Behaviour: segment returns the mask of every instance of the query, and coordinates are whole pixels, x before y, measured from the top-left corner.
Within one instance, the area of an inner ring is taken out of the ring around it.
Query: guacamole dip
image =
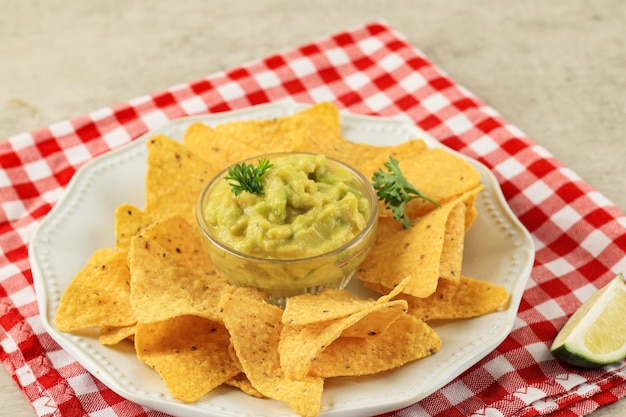
[[[331,251],[349,241],[365,228],[371,208],[367,199],[359,189],[350,172],[322,155],[302,154],[291,154],[270,159],[273,166],[262,175],[263,193],[258,195],[244,191],[237,196],[232,192],[229,180],[219,181],[211,191],[202,212],[208,227],[212,228],[215,236],[225,244],[240,252],[257,257],[288,259],[314,256]]]

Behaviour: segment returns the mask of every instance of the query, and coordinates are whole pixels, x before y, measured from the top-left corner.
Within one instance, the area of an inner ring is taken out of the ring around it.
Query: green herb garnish
[[[392,211],[394,215],[394,219],[402,223],[404,229],[412,226],[412,220],[406,215],[406,204],[410,201],[416,198],[420,198],[439,206],[439,203],[427,197],[423,194],[404,177],[399,167],[399,161],[390,156],[388,162],[383,163],[389,172],[384,172],[381,168],[372,176],[373,185],[379,200],[384,201],[386,207]]]
[[[242,163],[235,165],[228,170],[228,176],[225,177],[225,180],[232,180],[229,184],[235,196],[238,196],[243,190],[258,195],[263,194],[263,186],[261,180],[261,178],[266,171],[273,166],[267,159],[260,159],[258,162],[258,168],[251,164]]]

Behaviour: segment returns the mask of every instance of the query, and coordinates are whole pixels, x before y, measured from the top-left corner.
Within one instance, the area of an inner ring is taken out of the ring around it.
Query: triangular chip
[[[136,323],[128,326],[101,326],[98,341],[103,345],[114,345],[119,343],[124,340],[128,339],[132,339],[134,335],[136,327]]]
[[[408,276],[403,279],[393,288],[389,288],[379,287],[383,290],[377,292],[382,295],[376,300],[376,303],[379,304],[388,302],[394,298],[399,294],[403,292],[406,287],[410,282],[412,278],[411,276]]]
[[[258,140],[253,136],[248,136],[244,142],[247,145],[255,148],[263,153],[267,153],[269,148],[272,152],[281,151],[301,151],[304,147],[316,142],[321,138],[331,138],[340,135],[341,128],[338,110],[332,103],[322,102],[309,107],[292,115],[281,117],[274,120],[275,127],[271,126],[270,121],[266,122],[273,133],[268,137],[267,126],[258,131],[261,135]],[[324,153],[317,149],[315,153]]]
[[[302,326],[321,322],[325,322],[339,318],[345,317],[369,307],[374,303],[370,300],[364,300],[359,298],[348,291],[329,289],[317,294],[305,294],[292,297],[287,300],[284,312],[282,316],[282,322],[287,325],[294,326]]]
[[[323,322],[319,322],[304,326],[284,326],[281,334],[279,347],[281,366],[286,375],[292,379],[299,380],[305,378],[313,361],[324,349],[345,332],[350,336],[365,337],[383,332],[388,324],[393,321],[393,317],[405,313],[407,306],[405,302],[399,303],[396,300],[380,304],[373,301],[368,306],[345,317]],[[378,319],[376,315],[383,315],[383,320]],[[358,324],[362,319],[364,323]]]
[[[218,276],[214,266],[203,248],[199,228],[194,225],[193,226],[183,217],[179,215],[174,215],[165,218],[150,225],[143,230],[141,234],[147,239],[158,243],[163,249],[169,253],[174,262],[191,270],[213,276],[217,280],[223,280]]]
[[[395,322],[395,320],[407,312],[407,306],[391,300],[383,309],[379,303],[375,304],[376,307],[372,308],[370,313],[365,315],[353,324],[343,330],[340,337],[363,338],[375,337],[386,332],[391,325]]]
[[[272,152],[280,152],[293,150],[301,139],[301,133],[296,130],[298,126],[289,126],[289,117],[277,119],[250,120],[225,123],[218,125],[214,128],[216,136],[219,136],[221,142],[231,141],[238,144],[242,149],[248,149],[254,153],[245,157]]]
[[[440,319],[464,319],[481,316],[495,311],[505,306],[510,301],[510,294],[505,288],[492,283],[463,276],[457,285],[445,280],[440,281],[437,291],[428,298],[418,298],[405,294],[401,294],[397,298],[407,300],[409,307],[409,313],[425,321]]]
[[[242,372],[241,372],[232,378],[225,382],[226,385],[232,386],[237,388],[248,395],[259,398],[267,398],[253,387],[246,375]]]
[[[133,205],[129,204],[122,204],[116,208],[115,215],[115,225],[116,247],[119,250],[124,250],[128,251],[130,247],[130,241],[132,237],[140,232],[143,228],[152,223],[152,218],[144,212]]]
[[[159,322],[182,315],[195,315],[219,322],[221,317],[217,304],[223,291],[231,288],[220,279],[215,279],[213,275],[195,271],[180,265],[174,256],[155,241],[139,235],[134,237],[131,241],[131,249],[129,255],[129,262],[131,273],[131,303],[139,322]]]
[[[456,282],[460,281],[462,265],[465,236],[465,218],[466,206],[463,202],[459,202],[453,206],[447,218],[441,255],[439,269],[439,278],[441,278]]]
[[[367,282],[377,283],[387,288],[393,288],[401,281],[407,277],[412,277],[403,291],[417,297],[427,297],[436,291],[438,281],[441,275],[440,267],[448,223],[448,219],[452,210],[471,196],[480,189],[476,188],[414,220],[414,225],[405,230],[400,223],[388,217],[379,218],[375,247],[358,269],[358,277]]]
[[[359,154],[353,155],[353,166],[357,167],[367,178],[371,178],[373,174],[383,167],[385,162],[391,157],[397,160],[410,161],[428,148],[422,139],[414,139],[394,146],[376,146],[371,149],[372,153],[367,155],[367,157],[363,157]],[[381,201],[381,213],[384,209],[384,205]],[[344,155],[338,159],[344,160]]]
[[[445,149],[439,148],[430,148],[410,158],[405,158],[402,154],[398,154],[399,166],[407,180],[429,198],[441,204],[447,203],[480,186],[481,177],[480,172],[464,159]],[[407,204],[406,211],[410,218],[421,216],[437,208],[434,204],[422,199],[414,199]],[[387,210],[381,212],[381,216],[389,216],[391,212]]]
[[[130,275],[127,263],[127,253],[123,251],[116,251],[112,249],[104,248],[94,252],[89,261],[73,279],[63,293],[54,319],[55,325],[61,331],[72,331],[89,327],[108,326],[125,326],[134,324],[136,320],[130,302]]]
[[[202,123],[198,122],[190,125],[185,132],[182,143],[205,160],[212,166],[221,169],[231,164],[258,154],[259,151],[244,144],[237,140],[223,133],[218,134],[214,129]]]
[[[316,416],[320,412],[323,383],[322,378],[306,377],[298,381],[287,378],[281,369],[279,353],[277,348],[282,328],[281,318],[283,310],[259,300],[238,295],[236,292],[224,295],[220,303],[223,313],[223,320],[231,336],[231,340],[244,372],[254,388],[263,395],[286,403],[301,416]]]
[[[138,358],[157,370],[167,387],[174,397],[185,402],[193,402],[235,376],[239,373],[237,366],[233,363],[228,352],[230,337],[223,325],[200,317],[182,315],[163,322],[151,323],[139,323],[136,328],[135,343]]]
[[[309,132],[295,150],[299,151],[323,154],[342,161],[360,171],[369,179],[382,163],[380,156],[384,155],[386,160],[389,155],[403,154],[409,156],[419,153],[426,149],[425,143],[420,140],[410,141],[399,145],[381,146],[351,141],[342,136],[340,125],[340,116],[336,107],[329,103],[320,103],[293,116],[291,120],[295,123],[300,122]]]
[[[392,323],[387,331],[373,338],[363,338],[341,337],[337,339],[318,355],[310,370],[310,375],[326,378],[341,376],[358,376],[372,374],[399,367],[409,362],[426,357],[438,351],[443,343],[435,331],[422,321],[410,315],[401,315]]]
[[[181,215],[191,224],[195,224],[194,209],[201,190],[215,175],[220,168],[213,166],[185,146],[164,135],[158,135],[148,139],[146,143],[148,149],[146,183],[146,205],[145,212],[157,220],[177,214]]]

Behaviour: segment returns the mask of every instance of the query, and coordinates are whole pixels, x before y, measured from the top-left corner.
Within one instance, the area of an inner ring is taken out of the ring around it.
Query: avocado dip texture
[[[290,259],[316,256],[333,250],[348,242],[365,228],[371,208],[368,199],[364,196],[348,170],[328,160],[324,155],[302,154],[290,154],[271,159],[272,167],[262,175],[263,192],[258,195],[248,192],[242,192],[237,196],[232,192],[229,180],[219,181],[213,189],[203,210],[203,214],[208,226],[212,228],[216,237],[226,245],[242,253],[257,257],[279,259]]]

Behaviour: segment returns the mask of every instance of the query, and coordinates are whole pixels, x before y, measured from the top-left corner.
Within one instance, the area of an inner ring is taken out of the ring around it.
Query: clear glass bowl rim
[[[210,180],[200,194],[195,209],[195,216],[201,232],[211,243],[232,256],[251,261],[275,264],[285,264],[304,263],[347,252],[362,243],[363,239],[374,229],[377,223],[379,214],[379,205],[376,193],[370,181],[359,171],[344,162],[334,158],[324,155],[327,160],[340,166],[348,171],[363,184],[366,191],[366,196],[370,205],[370,213],[365,227],[353,238],[349,241],[328,252],[308,257],[296,258],[270,258],[251,255],[233,249],[211,235],[203,215],[203,208],[205,199],[213,186],[217,181],[222,180],[228,171],[233,165],[245,162],[256,161],[265,158],[269,160],[282,156],[297,155],[305,155],[316,156],[320,154],[305,152],[273,152],[246,158],[234,163],[223,169]]]

